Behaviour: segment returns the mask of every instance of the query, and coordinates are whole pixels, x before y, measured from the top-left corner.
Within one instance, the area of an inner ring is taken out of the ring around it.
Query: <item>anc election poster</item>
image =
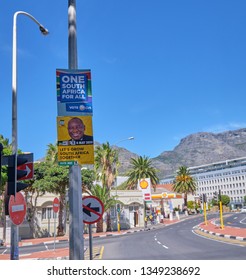
[[[58,159],[59,165],[65,165],[88,164],[94,164],[94,145],[92,123],[92,116],[59,116],[57,117],[58,151]]]

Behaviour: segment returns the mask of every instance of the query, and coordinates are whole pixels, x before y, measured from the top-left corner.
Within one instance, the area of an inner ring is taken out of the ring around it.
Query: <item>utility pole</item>
[[[79,164],[69,167],[69,260],[84,260],[84,251],[83,228],[82,203],[82,189],[81,168]],[[69,65],[69,69],[74,70],[78,69],[77,60],[77,42],[76,19],[76,0],[69,0],[68,3],[68,51]]]

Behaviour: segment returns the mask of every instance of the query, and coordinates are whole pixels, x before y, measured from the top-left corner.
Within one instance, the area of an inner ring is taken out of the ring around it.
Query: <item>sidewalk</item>
[[[226,238],[243,241],[246,246],[246,229],[242,229],[225,226],[222,230],[219,225],[216,224],[214,219],[208,221],[206,226],[203,222],[197,227],[198,231],[202,232],[207,233],[214,236]],[[66,249],[44,250],[46,251],[32,253],[27,255],[20,255],[19,258],[20,260],[35,259],[37,260],[42,259],[54,259],[58,260],[65,259],[69,259],[69,250],[67,247]],[[96,238],[110,236],[114,236],[126,234],[129,234],[140,231],[156,229],[157,228],[167,226],[180,222],[185,219],[192,218],[196,216],[189,217],[189,216],[179,220],[175,219],[171,221],[165,218],[164,223],[153,225],[148,225],[148,229],[141,228],[137,228],[126,230],[122,230],[119,232],[115,231],[113,232],[93,233],[91,237]],[[19,242],[19,246],[25,246],[35,244],[46,244],[54,242],[54,237],[50,237],[48,238],[44,238],[24,240]],[[68,236],[64,236],[62,237],[56,237],[56,242],[68,241]],[[10,260],[10,254],[0,255],[0,260]],[[89,235],[84,233],[84,239],[89,239]]]

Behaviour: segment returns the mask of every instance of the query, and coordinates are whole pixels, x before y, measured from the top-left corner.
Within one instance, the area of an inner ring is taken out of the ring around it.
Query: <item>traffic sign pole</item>
[[[83,222],[87,224],[89,224],[89,244],[90,260],[94,259],[93,258],[92,251],[93,253],[92,242],[92,231],[91,226],[94,222],[95,223],[101,219],[103,215],[104,211],[104,206],[101,200],[94,196],[85,196],[87,197],[83,197],[82,201],[83,209]]]
[[[93,258],[93,253],[91,252],[93,252],[92,237],[92,231],[91,224],[89,224],[89,248],[90,260],[94,259]]]

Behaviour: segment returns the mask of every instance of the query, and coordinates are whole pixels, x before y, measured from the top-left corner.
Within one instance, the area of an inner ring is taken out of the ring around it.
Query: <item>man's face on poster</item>
[[[79,140],[83,137],[84,133],[85,127],[83,123],[80,119],[71,119],[68,123],[68,132],[71,138],[75,140]]]

